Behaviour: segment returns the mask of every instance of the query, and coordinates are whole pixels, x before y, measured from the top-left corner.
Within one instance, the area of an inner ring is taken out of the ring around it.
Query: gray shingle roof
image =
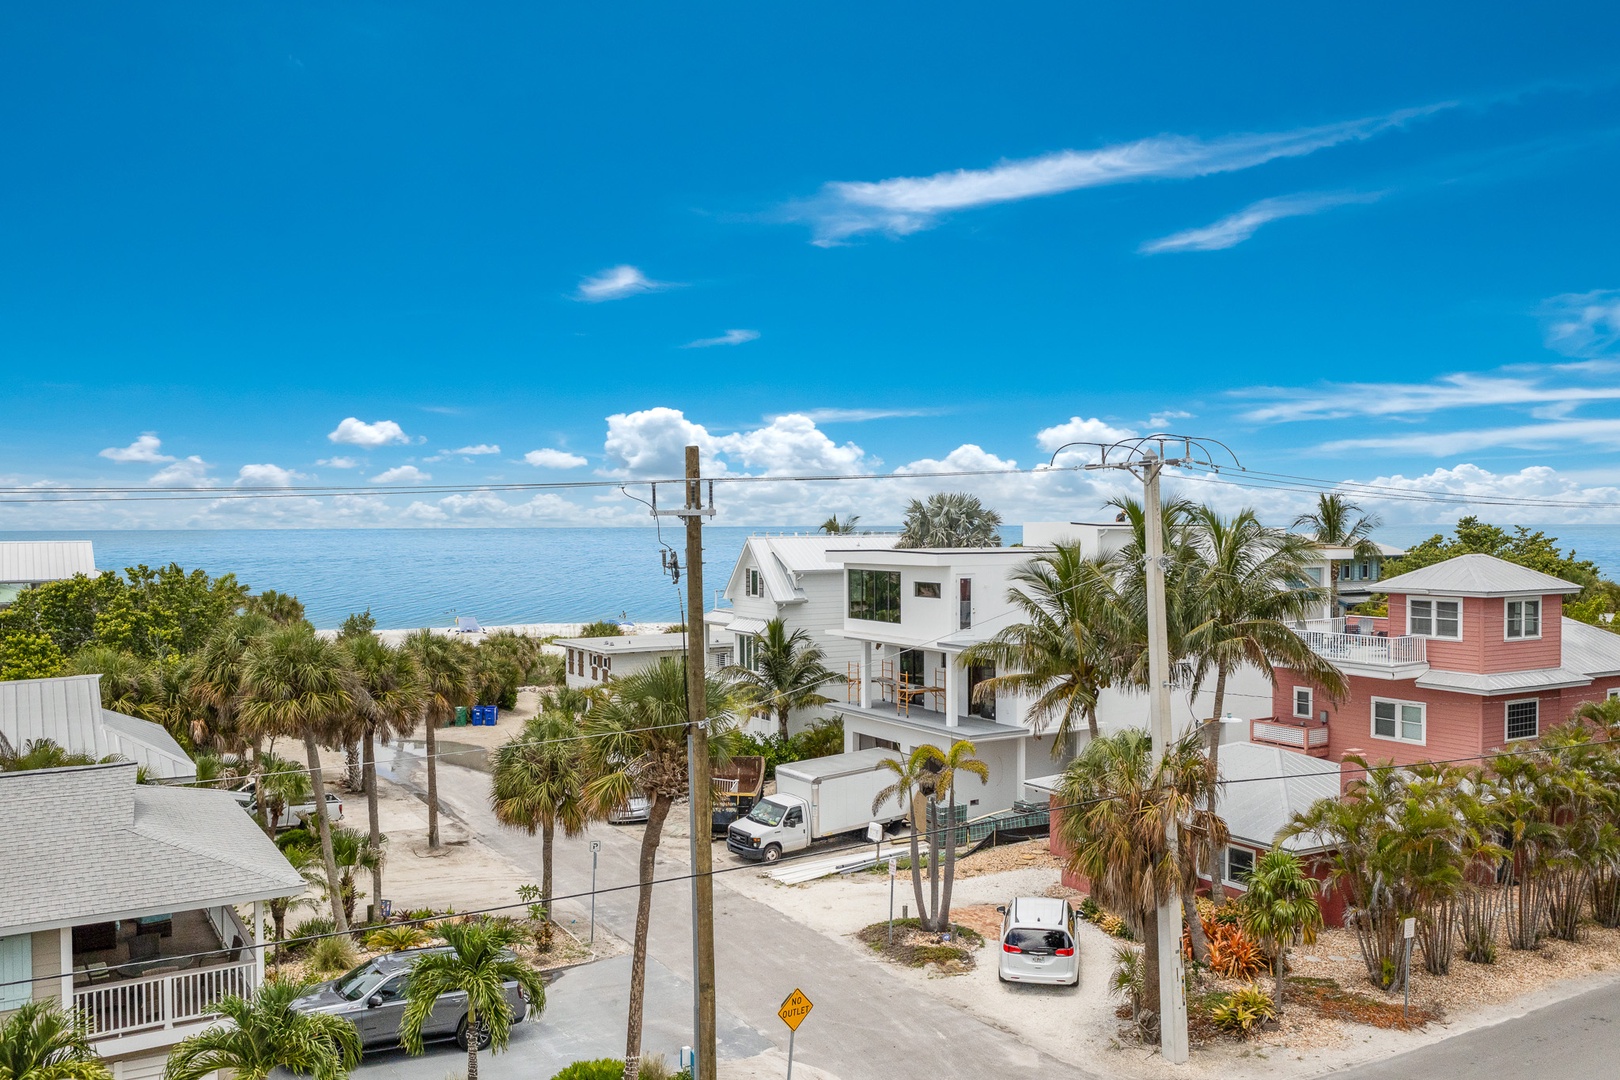
[[[0,935],[301,894],[306,884],[245,811],[227,793],[137,784],[135,765],[122,763],[0,774],[0,866],[5,866],[5,884],[0,889]]]
[[[1383,580],[1375,586],[1382,592],[1421,595],[1482,596],[1566,594],[1580,593],[1582,586],[1486,554],[1466,554]]]
[[[40,541],[0,541],[0,583],[40,583],[70,578],[79,573],[95,575],[92,541],[87,540],[44,540]]]
[[[115,754],[145,767],[153,780],[187,780],[196,778],[195,763],[161,725],[102,709],[98,674],[43,679],[0,681],[0,732],[20,752],[29,741],[48,739],[69,752],[100,758]]]
[[[1620,674],[1620,635],[1600,627],[1587,624],[1566,617],[1561,620],[1562,660],[1564,667],[1594,678]]]

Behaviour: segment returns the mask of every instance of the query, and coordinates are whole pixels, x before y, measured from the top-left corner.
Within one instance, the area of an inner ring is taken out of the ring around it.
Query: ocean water
[[[316,627],[335,628],[347,614],[369,608],[381,628],[451,625],[456,616],[474,616],[486,625],[582,621],[626,615],[637,622],[679,619],[686,581],[677,590],[661,570],[657,535],[652,528],[537,528],[517,529],[188,530],[171,531],[5,532],[0,539],[88,538],[94,542],[97,566],[106,569],[174,563],[216,575],[231,572],[255,590],[274,589],[299,596]],[[774,528],[706,527],[704,573],[708,607],[724,587],[747,535],[795,530]],[[1583,557],[1593,559],[1609,578],[1620,579],[1620,526],[1544,526]],[[1378,538],[1393,544],[1413,544],[1449,526],[1386,526]],[[663,538],[684,555],[684,537],[678,526],[663,529]],[[1003,528],[1005,543],[1018,542],[1021,529]]]

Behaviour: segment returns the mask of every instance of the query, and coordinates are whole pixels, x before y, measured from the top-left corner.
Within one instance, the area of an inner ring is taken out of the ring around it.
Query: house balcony
[[[1250,720],[1250,741],[1257,744],[1279,746],[1312,756],[1324,758],[1328,756],[1329,730],[1326,724],[1312,719],[1268,717]]]
[[[259,962],[251,946],[254,938],[231,907],[226,906],[74,928],[74,1006],[84,1018],[87,1035],[103,1054],[114,1052],[105,1042],[139,1038],[144,1034],[160,1036],[171,1030],[210,1021],[216,1015],[215,1006],[224,996],[252,996],[260,978]]]
[[[1421,667],[1426,664],[1426,638],[1407,635],[1389,636],[1387,618],[1349,616],[1335,619],[1308,620],[1296,632],[1312,651],[1337,665],[1391,670],[1406,667]]]

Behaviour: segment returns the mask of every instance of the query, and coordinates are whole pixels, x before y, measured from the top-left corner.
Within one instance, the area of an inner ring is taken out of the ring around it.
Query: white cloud
[[[353,469],[358,467],[361,463],[358,459],[346,456],[339,456],[327,459],[321,459],[316,462],[317,465],[340,469]]]
[[[1620,451],[1620,419],[1565,419],[1540,423],[1464,429],[1445,432],[1404,432],[1395,435],[1335,440],[1321,445],[1322,453],[1335,454],[1359,450],[1398,450],[1402,452],[1440,456],[1506,447],[1522,449],[1568,449],[1573,443]]]
[[[1168,135],[1084,151],[1068,150],[1028,159],[1004,162],[987,169],[958,169],[925,176],[899,177],[873,182],[830,182],[814,200],[790,210],[793,216],[812,222],[817,244],[835,244],[857,235],[877,231],[896,237],[929,228],[943,213],[1106,185],[1162,178],[1189,178],[1246,169],[1277,159],[1302,156],[1349,141],[1365,139],[1450,106],[1441,104],[1379,116],[1283,132],[1232,135],[1210,140]]]
[[[1040,430],[1036,435],[1036,444],[1049,454],[1070,443],[1111,443],[1135,437],[1137,433],[1129,428],[1119,427],[1096,418],[1085,418],[1077,416],[1070,418],[1067,422]],[[1087,447],[1065,452],[1063,463],[1075,463],[1079,460],[1094,460],[1097,456],[1097,449]],[[1076,455],[1076,462],[1070,462],[1066,459],[1072,454]]]
[[[615,414],[607,418],[608,428],[603,450],[607,461],[606,474],[614,476],[670,478],[684,475],[684,448],[688,445],[697,445],[704,450],[705,465],[704,472],[708,474],[713,464],[712,440],[706,429],[687,420],[681,411],[663,406],[629,413]]]
[[[368,423],[351,416],[344,419],[327,437],[331,442],[373,448],[395,443],[409,444],[411,439],[394,420],[384,420]]]
[[[1332,419],[1356,416],[1422,415],[1453,408],[1501,406],[1525,407],[1542,404],[1620,400],[1620,387],[1612,383],[1586,386],[1546,385],[1546,373],[1577,374],[1591,373],[1559,371],[1571,364],[1540,368],[1544,374],[1528,377],[1488,374],[1461,373],[1445,375],[1429,383],[1327,383],[1311,388],[1255,387],[1234,391],[1235,396],[1265,401],[1245,412],[1242,419],[1263,423]]]
[[[685,348],[705,348],[717,346],[733,346],[757,340],[760,336],[759,331],[746,329],[728,329],[721,336],[694,340],[680,347]]]
[[[371,478],[371,483],[384,484],[404,482],[408,483],[419,483],[431,480],[431,475],[422,471],[413,465],[402,465],[387,470]]]
[[[1181,410],[1171,409],[1161,411],[1156,413],[1148,419],[1146,426],[1158,433],[1164,431],[1173,425],[1176,421],[1193,418],[1195,414]]]
[[[452,455],[475,456],[500,454],[500,446],[493,444],[478,444],[444,452]]]
[[[853,422],[864,422],[883,419],[920,417],[941,415],[948,411],[942,408],[819,408],[801,411],[801,414],[818,423]]]
[[[1311,215],[1339,206],[1376,201],[1383,193],[1300,194],[1264,199],[1207,226],[1187,230],[1143,243],[1138,250],[1144,254],[1221,250],[1232,247],[1252,237],[1259,228],[1270,222],[1285,218]]]
[[[160,453],[161,441],[154,433],[147,432],[140,435],[127,447],[120,448],[114,447],[105,448],[99,452],[100,456],[119,463],[161,463],[175,461],[174,456]]]
[[[1565,294],[1551,298],[1543,305],[1543,313],[1547,320],[1546,343],[1549,348],[1573,356],[1592,356],[1607,352],[1620,343],[1620,290],[1598,290],[1582,294]]]
[[[170,487],[208,487],[216,483],[215,479],[206,474],[210,466],[198,456],[193,455],[177,461],[150,477],[149,483],[155,486]]]
[[[240,467],[237,484],[259,487],[289,487],[294,480],[307,478],[304,474],[272,464],[249,464]]]
[[[581,280],[575,295],[576,299],[587,302],[600,302],[620,299],[643,293],[658,291],[673,287],[673,283],[656,281],[648,278],[639,268],[631,265],[618,265]]]
[[[528,464],[538,467],[556,469],[571,469],[586,465],[589,461],[585,457],[554,448],[541,448],[526,453],[523,458]]]
[[[865,471],[870,467],[863,449],[851,442],[838,445],[816,427],[815,422],[803,414],[787,414],[773,419],[766,427],[715,438],[713,444],[717,451],[737,458],[745,468],[768,475],[819,474],[835,474]]]

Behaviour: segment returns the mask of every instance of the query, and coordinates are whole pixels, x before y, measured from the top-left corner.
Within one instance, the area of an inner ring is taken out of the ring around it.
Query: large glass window
[[[738,665],[751,670],[756,669],[757,665],[757,653],[759,640],[757,636],[750,634],[737,634],[737,647]]]
[[[1506,638],[1515,639],[1538,638],[1540,634],[1540,617],[1541,601],[1537,599],[1520,599],[1506,601]]]
[[[853,619],[897,623],[901,621],[900,604],[901,574],[897,571],[849,569],[848,574],[848,616]]]
[[[1417,743],[1425,743],[1425,719],[1426,707],[1420,703],[1373,699],[1372,706],[1373,723],[1372,734],[1378,738]]]
[[[1408,631],[1411,635],[1437,638],[1460,639],[1460,601],[1408,598]]]
[[[1506,705],[1506,740],[1516,740],[1536,738],[1539,733],[1539,701],[1535,699],[1509,702]]]
[[[970,714],[992,721],[996,719],[996,700],[994,695],[989,695],[982,701],[978,700],[976,692],[980,684],[996,677],[996,668],[990,664],[975,664],[968,667],[968,687],[969,703],[968,710]]]

